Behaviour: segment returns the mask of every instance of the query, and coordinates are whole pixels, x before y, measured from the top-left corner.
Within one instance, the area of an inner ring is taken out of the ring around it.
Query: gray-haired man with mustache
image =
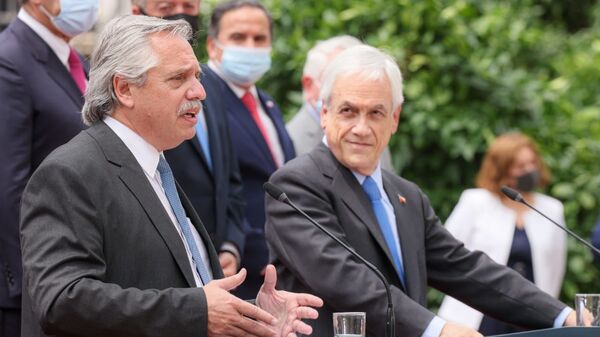
[[[21,233],[24,273],[23,310],[23,336],[265,336],[293,336],[295,332],[310,333],[312,329],[299,319],[316,317],[316,311],[310,307],[323,304],[320,299],[310,295],[275,291],[276,275],[273,265],[267,268],[264,284],[256,299],[256,306],[233,296],[228,292],[242,283],[246,275],[245,269],[232,276],[224,278],[215,249],[201,221],[177,183],[162,153],[195,135],[202,100],[207,95],[199,81],[200,67],[188,42],[192,30],[187,23],[140,16],[115,18],[104,28],[93,56],[89,85],[83,110],[84,121],[91,127],[50,155],[33,175],[23,195]]]

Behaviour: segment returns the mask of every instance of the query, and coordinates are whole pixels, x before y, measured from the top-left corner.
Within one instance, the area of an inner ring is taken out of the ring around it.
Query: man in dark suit
[[[23,294],[23,336],[244,336],[285,336],[296,331],[305,333],[311,330],[300,318],[316,317],[316,311],[308,306],[320,305],[321,300],[310,295],[281,292],[274,289],[276,275],[272,265],[267,270],[264,284],[256,299],[256,306],[235,297],[228,292],[244,281],[245,271],[223,279],[216,252],[198,216],[176,182],[162,152],[194,136],[197,119],[205,93],[199,81],[200,68],[189,43],[191,28],[187,23],[140,16],[127,16],[114,19],[104,28],[93,56],[90,81],[83,110],[84,120],[90,127],[49,155],[32,176],[23,195],[21,226],[21,239],[25,290]]]
[[[245,216],[248,224],[245,228],[246,239],[242,257],[242,266],[248,269],[248,278],[245,284],[235,291],[241,297],[251,297],[260,287],[263,272],[268,260],[268,252],[264,235],[264,200],[262,185],[277,168],[295,156],[293,145],[285,127],[280,110],[271,97],[254,85],[270,67],[270,53],[272,30],[272,20],[269,13],[257,0],[234,0],[217,5],[211,16],[207,46],[210,60],[203,80],[208,91],[217,92],[222,105],[220,112],[228,117],[233,144],[238,160],[242,178],[245,207]]]
[[[236,273],[240,266],[245,240],[243,228],[243,213],[244,207],[241,178],[237,161],[235,156],[226,114],[223,109],[219,92],[214,90],[219,86],[207,82],[211,79],[203,76],[201,82],[206,90],[208,99],[203,100],[203,110],[198,114],[199,121],[196,126],[197,134],[174,149],[166,151],[165,156],[171,167],[175,177],[181,184],[184,191],[202,220],[219,254],[219,260],[225,276],[230,276]],[[194,23],[193,30],[197,30],[200,0],[132,0],[132,12],[172,20],[184,18],[188,23]],[[207,72],[207,68],[203,66],[202,72]]]
[[[52,21],[50,16],[59,16],[70,11],[70,7],[61,8],[60,1],[25,0],[16,18],[0,35],[0,143],[3,149],[0,161],[0,336],[19,336],[22,280],[22,272],[18,230],[21,195],[30,176],[48,154],[57,147],[65,143],[84,128],[80,113],[83,103],[86,76],[82,61],[77,53],[67,43],[78,31]],[[96,9],[90,5],[82,4],[83,13],[88,9],[91,16],[95,15]],[[89,17],[90,22],[76,28],[80,30],[88,28],[95,22]]]
[[[538,328],[575,323],[574,311],[540,290],[516,273],[495,263],[481,252],[470,252],[444,229],[426,197],[416,185],[381,168],[379,158],[398,126],[402,100],[402,76],[393,59],[373,47],[357,46],[343,51],[325,71],[321,95],[324,104],[320,120],[326,136],[326,143],[319,146],[308,155],[300,157],[281,168],[271,178],[298,206],[349,245],[379,269],[390,283],[395,312],[396,334],[404,337],[435,336],[482,336],[476,331],[441,319],[426,309],[426,288],[428,284],[461,300],[491,316],[530,328]],[[278,269],[280,285],[289,290],[313,292],[324,299],[325,304],[313,326],[316,335],[323,336],[332,333],[331,313],[337,311],[366,311],[367,335],[384,336],[387,303],[383,283],[367,267],[287,205],[267,197],[267,215],[266,232],[273,262]]]

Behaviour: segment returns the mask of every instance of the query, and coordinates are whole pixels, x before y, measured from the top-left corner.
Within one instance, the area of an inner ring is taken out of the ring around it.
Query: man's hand
[[[230,294],[229,290],[233,289],[240,285],[244,280],[246,276],[246,270],[242,269],[240,272],[232,276],[221,279],[211,281],[203,288],[205,293],[208,307],[208,336],[213,337],[222,336],[259,337],[276,337],[277,335],[275,328],[277,321],[272,315],[261,309]]]
[[[577,322],[576,321],[576,314],[575,310],[574,310],[570,312],[566,319],[564,323],[564,326],[568,327],[569,326],[576,326]],[[588,313],[590,316],[592,315]],[[589,321],[591,322],[591,318]]]
[[[455,323],[451,322],[447,322],[444,326],[441,332],[440,337],[483,337],[483,335],[469,327]]]
[[[276,268],[272,265],[268,265],[265,269],[265,280],[257,296],[256,305],[273,315],[277,318],[277,329],[279,337],[295,337],[297,333],[308,335],[312,333],[312,328],[300,320],[305,319],[316,319],[319,313],[311,307],[322,307],[323,301],[319,298],[310,294],[294,293],[276,290],[275,287],[277,280]]]
[[[583,322],[583,326],[589,327],[594,325],[592,324],[597,324],[597,322],[592,322],[594,321],[594,317],[590,311],[586,308],[583,308],[582,316]],[[576,310],[572,310],[569,314],[566,319],[563,325],[563,326],[568,327],[572,327],[577,326]]]
[[[223,271],[224,276],[227,277],[231,276],[235,274],[236,274],[237,268],[237,260],[234,254],[230,252],[224,251],[218,254],[220,265]]]

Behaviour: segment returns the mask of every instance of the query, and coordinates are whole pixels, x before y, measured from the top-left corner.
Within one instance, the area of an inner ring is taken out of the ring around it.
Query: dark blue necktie
[[[201,278],[203,283],[206,284],[212,280],[202,259],[197,245],[194,239],[190,225],[187,220],[182,204],[178,195],[173,175],[169,165],[161,154],[157,168],[160,174],[163,188],[170,205],[189,248],[191,252],[193,261],[196,267],[197,271]]]
[[[404,270],[402,260],[400,256],[400,247],[397,245],[391,225],[387,215],[385,209],[380,191],[374,180],[368,175],[362,185],[362,186],[370,201],[386,243],[391,253],[396,270],[404,287],[406,288]]]

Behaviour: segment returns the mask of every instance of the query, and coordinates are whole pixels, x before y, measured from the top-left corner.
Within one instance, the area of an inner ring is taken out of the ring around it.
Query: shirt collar
[[[70,47],[68,43],[53,33],[46,27],[29,14],[24,8],[21,8],[18,13],[18,18],[22,21],[34,31],[51,49],[56,55],[61,62],[69,70],[68,61],[70,51]]]
[[[370,176],[376,183],[380,191],[383,194],[384,189],[383,188],[382,176],[380,163],[379,162],[375,170]],[[351,171],[356,178],[360,184],[362,187],[362,185],[367,177],[357,172],[353,171]]]
[[[137,161],[145,172],[151,177],[155,178],[157,168],[161,153],[152,145],[135,132],[119,121],[107,115],[104,120],[108,127],[112,129],[119,138],[123,141],[126,146],[132,153]]]
[[[240,100],[245,94],[247,90],[252,94],[257,102],[259,98],[257,90],[255,85],[253,85],[248,89],[245,89],[241,87],[226,79],[217,64],[210,59],[207,64],[209,68],[215,72],[220,78],[224,80],[229,87]]]

